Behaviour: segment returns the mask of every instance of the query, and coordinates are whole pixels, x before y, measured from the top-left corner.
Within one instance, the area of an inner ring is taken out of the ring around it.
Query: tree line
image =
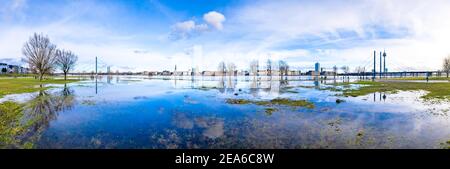
[[[49,38],[41,33],[41,34],[34,33],[24,45],[22,49],[22,52],[24,56],[23,61],[27,63],[32,73],[37,75],[40,81],[42,80],[44,75],[53,73],[56,68],[62,71],[64,75],[64,80],[67,80],[67,75],[69,71],[73,70],[79,57],[69,50],[61,49],[57,49],[56,45],[50,42]]]

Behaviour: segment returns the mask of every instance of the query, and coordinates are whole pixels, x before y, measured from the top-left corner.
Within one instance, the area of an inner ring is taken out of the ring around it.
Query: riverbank
[[[422,80],[426,81],[427,80],[426,77],[397,77],[395,78],[387,78],[390,80]],[[435,80],[442,81],[450,81],[450,78],[444,77],[429,77],[428,80],[431,81]]]
[[[5,77],[1,77],[0,80],[0,98],[1,98],[6,95],[12,94],[29,93],[47,89],[51,88],[45,85],[52,84],[63,84],[76,82],[81,80],[72,78],[65,80],[61,78],[57,77],[47,77],[41,81],[32,77],[21,77],[17,78]]]
[[[366,95],[371,93],[380,92],[394,93],[398,91],[416,91],[421,90],[429,92],[421,98],[426,99],[450,99],[450,83],[446,82],[437,82],[433,83],[419,82],[413,82],[391,81],[359,81],[357,82],[343,83],[338,85],[348,85],[353,84],[360,85],[360,87],[351,89],[350,88],[346,88],[342,90],[344,96],[349,96],[354,97]]]

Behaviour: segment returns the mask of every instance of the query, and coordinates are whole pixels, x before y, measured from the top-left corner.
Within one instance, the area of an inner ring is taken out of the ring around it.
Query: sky
[[[292,69],[304,70],[313,69],[314,62],[320,62],[323,68],[330,69],[334,66],[350,66],[351,70],[358,66],[364,66],[369,72],[373,68],[373,51],[377,50],[377,63],[379,52],[385,50],[387,54],[386,65],[389,71],[422,70],[436,70],[442,68],[442,60],[450,53],[450,1],[446,0],[341,0],[318,0],[312,1],[292,0],[238,0],[92,0],[0,0],[0,62],[21,63],[23,45],[35,32],[45,34],[58,48],[70,50],[80,57],[75,71],[94,71],[95,56],[99,59],[100,70],[105,72],[108,65],[114,71],[150,71],[173,70],[176,64],[178,70],[188,70],[193,67],[199,70],[217,70],[219,62],[234,63],[241,70],[249,69],[249,62],[257,59],[262,67],[268,60],[286,60]]]

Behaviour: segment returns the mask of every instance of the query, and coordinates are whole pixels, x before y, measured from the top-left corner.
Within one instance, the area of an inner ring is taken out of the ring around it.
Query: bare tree
[[[43,76],[53,71],[55,61],[56,45],[52,44],[47,36],[40,34],[34,33],[34,35],[25,43],[23,47],[22,52],[25,57],[23,60],[24,62],[28,63],[29,67],[34,72],[39,75],[39,80],[42,80]]]
[[[450,69],[450,55],[448,55],[445,59],[444,57],[443,67],[443,71],[446,72],[447,78],[449,77]]]
[[[258,60],[254,60],[250,62],[250,73],[251,71],[254,76],[258,75],[259,66],[259,62]]]
[[[355,68],[355,72],[357,73],[360,78],[364,76],[365,68],[366,67],[363,67],[359,66]]]
[[[280,74],[281,76],[286,75],[287,77],[289,69],[289,65],[287,64],[288,63],[282,60],[280,60],[279,63],[279,68]]]
[[[226,73],[226,69],[227,71],[225,62],[221,61],[219,64],[218,69],[218,71],[222,73],[222,75],[223,77]]]
[[[272,72],[272,61],[269,59],[268,58],[266,67],[267,71],[267,75],[271,76]]]
[[[70,51],[61,50],[57,50],[56,53],[56,63],[57,67],[59,67],[64,74],[64,79],[67,80],[67,74],[71,69],[72,71],[78,59],[78,57]]]
[[[228,73],[229,71],[229,76],[234,75],[236,75],[236,65],[234,63],[230,62],[227,64]]]
[[[333,66],[334,77],[336,80],[337,70],[338,72],[338,67],[335,65],[336,66]]]
[[[349,66],[342,66],[341,69],[344,73],[344,74],[348,74],[350,70]]]

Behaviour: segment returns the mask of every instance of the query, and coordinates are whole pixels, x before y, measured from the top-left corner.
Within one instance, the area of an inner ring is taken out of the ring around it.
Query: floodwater
[[[448,146],[446,142],[450,139],[450,121],[449,116],[450,104],[446,102],[433,102],[420,99],[424,91],[389,93],[375,93],[359,97],[343,97],[338,90],[324,90],[340,80],[316,80],[305,77],[291,77],[287,78],[273,77],[160,77],[118,76],[104,76],[97,79],[91,79],[65,85],[57,85],[49,90],[28,94],[10,95],[0,99],[0,103],[9,100],[24,104],[20,122],[28,124],[25,132],[13,137],[4,147],[19,148],[24,146],[34,148],[154,148],[161,149],[184,148],[442,148]],[[288,98],[294,100],[306,100],[314,104],[314,108],[294,107],[283,105],[270,105],[276,110],[272,112],[265,111],[268,106],[253,104],[228,104],[226,99],[270,100],[276,98]],[[344,101],[338,103],[337,99]]]

